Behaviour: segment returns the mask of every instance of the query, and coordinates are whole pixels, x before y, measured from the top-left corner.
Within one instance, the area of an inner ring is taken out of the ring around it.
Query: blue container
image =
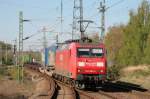
[[[47,48],[45,48],[45,64],[44,62],[45,66],[48,66],[49,62],[49,49]]]
[[[41,55],[42,53],[41,57],[42,55],[42,64],[45,66],[51,66],[55,64],[55,53],[57,49],[57,46],[55,45],[53,45],[47,48],[43,49]]]

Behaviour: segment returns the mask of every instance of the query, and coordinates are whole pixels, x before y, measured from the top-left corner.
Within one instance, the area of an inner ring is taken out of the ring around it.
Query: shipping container
[[[41,54],[42,58],[42,65],[45,66],[54,66],[55,64],[55,53],[57,48],[56,45],[53,45],[49,47],[42,50]]]
[[[53,45],[49,47],[49,66],[54,66],[55,64],[55,55],[57,48],[57,46],[55,45]]]
[[[27,55],[23,55],[23,59],[24,63],[28,63],[32,62],[32,58],[30,54],[25,54]]]
[[[48,48],[44,48],[46,49],[42,49],[41,55],[42,57],[42,64],[43,66],[47,66],[49,63],[49,52]]]

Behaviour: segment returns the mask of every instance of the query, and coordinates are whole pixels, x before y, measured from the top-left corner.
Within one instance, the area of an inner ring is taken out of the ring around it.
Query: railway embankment
[[[120,81],[122,81],[131,83],[139,85],[142,87],[147,88],[145,89],[150,89],[150,83],[149,85],[150,77],[150,65],[140,65],[136,66],[129,66],[125,68],[124,67],[121,71],[121,76]]]
[[[0,99],[28,99],[29,95],[30,97],[34,91],[35,84],[36,83],[31,81],[31,80],[25,72],[24,79],[23,83],[20,83],[17,79],[17,68],[14,66],[4,66],[2,67],[1,65],[0,70]]]

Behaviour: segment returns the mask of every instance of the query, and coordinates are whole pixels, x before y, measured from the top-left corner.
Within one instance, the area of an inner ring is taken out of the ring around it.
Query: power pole
[[[47,28],[43,27],[43,47],[46,48],[47,48],[47,44],[46,35],[46,29]]]
[[[5,53],[6,63],[7,65],[8,59],[8,46],[6,41],[5,46]]]
[[[83,21],[83,0],[80,0],[80,26],[81,38],[85,37],[84,36]]]
[[[63,31],[63,1],[61,0],[61,35]]]
[[[73,38],[73,34],[78,31],[76,31],[77,29],[77,24],[75,23],[79,22],[80,26],[80,28],[81,38],[80,36],[81,39],[85,37],[85,34],[84,33],[87,28],[89,24],[90,23],[94,22],[90,20],[83,20],[83,0],[74,0],[74,4],[73,17],[72,33],[72,40]],[[84,23],[87,23],[86,27],[85,25],[84,27]],[[79,20],[79,21],[76,20],[80,19]]]
[[[56,36],[56,42],[58,48],[58,32]]]
[[[46,33],[46,29],[47,28],[43,27],[43,45],[45,57],[46,60],[46,50],[47,46]],[[44,67],[45,69],[46,66],[46,62],[45,60]]]
[[[109,9],[123,2],[124,1],[126,0],[120,0],[117,2],[108,7],[106,7],[105,2],[105,0],[102,1],[104,2],[100,2],[100,5],[99,10],[101,13],[101,29],[100,40],[103,42],[105,34],[105,12]]]
[[[21,10],[19,13],[19,48],[18,59],[19,63],[18,68],[18,79],[19,81],[23,81],[23,13]],[[20,72],[21,72],[21,73],[20,74]]]
[[[105,0],[102,1],[104,2],[100,2],[100,6],[99,10],[101,13],[101,29],[100,40],[104,41],[102,40],[104,40],[105,30],[105,13],[106,11]]]
[[[74,33],[78,32],[77,31],[77,24],[79,18],[80,28],[81,38],[85,37],[84,36],[84,30],[83,26],[84,28],[83,23],[83,0],[74,0],[73,14],[73,18],[72,31],[72,40],[73,38]]]
[[[2,43],[0,46],[0,65],[2,65]]]
[[[18,80],[23,82],[24,70],[23,66],[24,62],[23,51],[23,39],[24,41],[23,36],[23,22],[27,22],[31,20],[27,20],[23,19],[23,13],[21,10],[19,13],[19,55],[18,56],[19,60],[18,58],[19,63],[18,68]],[[20,74],[20,72],[21,72],[21,73]]]
[[[74,0],[73,14],[73,18],[72,29],[72,39],[74,39],[74,34],[77,32],[78,28],[77,27],[78,19],[80,19],[80,14],[79,16],[80,10],[80,1],[78,0]]]
[[[17,52],[16,54],[17,50],[17,39],[15,39],[14,41],[14,45],[13,49],[14,47],[13,56],[14,60],[12,61],[14,61],[14,65],[17,66]]]

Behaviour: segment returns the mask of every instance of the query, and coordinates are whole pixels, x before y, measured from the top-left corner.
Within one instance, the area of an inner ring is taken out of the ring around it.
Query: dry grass
[[[128,66],[128,67],[123,69],[122,71],[126,73],[129,73],[137,71],[149,71],[150,66],[148,65],[139,65],[137,66]]]
[[[130,66],[123,69],[122,69],[121,73],[123,74],[121,74],[122,76],[120,80],[136,84],[138,84],[145,88],[150,89],[150,83],[149,85],[150,81],[150,66],[148,65],[140,65],[136,66]]]
[[[15,68],[4,69],[6,70],[4,70],[5,74],[2,73],[0,76],[1,77],[0,82],[0,99],[28,99],[28,97],[32,95],[34,91],[35,83],[31,81],[31,80],[26,77],[29,75],[25,75],[24,79],[24,83],[18,83],[20,82],[16,80],[17,74],[17,68],[13,67]]]

